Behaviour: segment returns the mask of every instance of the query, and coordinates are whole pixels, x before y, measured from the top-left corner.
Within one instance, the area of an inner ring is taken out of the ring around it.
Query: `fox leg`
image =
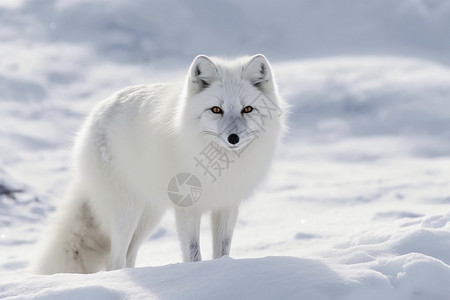
[[[201,217],[201,213],[192,210],[188,208],[175,208],[178,233],[181,245],[183,256],[184,262],[193,262],[202,260],[199,242],[200,224]]]
[[[130,244],[127,251],[126,258],[126,267],[134,267],[135,265],[136,260],[138,251],[141,245],[149,235],[147,230],[143,228],[137,228],[130,242]]]
[[[229,254],[230,250],[232,237],[235,226],[237,220],[238,212],[238,207],[232,207],[226,209],[216,210],[212,212],[211,217],[212,224],[213,242],[213,258],[216,259]]]
[[[134,233],[129,246],[126,257],[126,267],[134,267],[138,251],[143,242],[148,238],[153,230],[158,224],[164,214],[165,210],[154,208],[148,207],[143,213],[140,221]]]
[[[106,270],[114,270],[123,268],[127,266],[127,253],[138,224],[141,215],[142,209],[136,205],[136,201],[132,201],[135,199],[121,199],[121,202],[115,202],[122,204],[114,211],[116,212],[111,221],[109,236],[110,236],[110,253],[107,261]]]

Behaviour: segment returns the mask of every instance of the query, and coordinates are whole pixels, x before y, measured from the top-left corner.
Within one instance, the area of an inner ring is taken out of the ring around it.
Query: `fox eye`
[[[253,107],[251,106],[247,106],[242,109],[241,113],[249,113],[253,111]]]
[[[211,108],[211,111],[216,114],[223,114],[223,112],[222,108],[218,107],[219,106],[215,106]]]

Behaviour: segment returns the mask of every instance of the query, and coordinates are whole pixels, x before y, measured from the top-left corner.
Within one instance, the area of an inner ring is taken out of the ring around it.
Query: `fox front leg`
[[[234,207],[230,208],[218,210],[213,211],[211,215],[212,226],[213,240],[213,258],[216,259],[226,255],[228,256],[230,252],[231,242],[233,233],[237,219],[238,213],[238,207]]]
[[[176,220],[179,238],[183,255],[184,262],[193,262],[202,260],[201,256],[199,240],[199,232],[200,226],[201,214],[192,210],[188,208],[176,208]]]

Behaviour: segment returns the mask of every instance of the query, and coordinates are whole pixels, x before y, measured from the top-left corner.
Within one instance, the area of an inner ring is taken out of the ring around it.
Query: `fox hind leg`
[[[138,251],[143,242],[148,238],[152,231],[160,221],[164,213],[164,210],[160,210],[156,208],[147,208],[145,212],[144,212],[134,233],[127,251],[126,260],[126,267],[134,267],[137,256]]]
[[[123,268],[127,266],[127,253],[138,224],[139,216],[136,216],[137,212],[141,212],[141,209],[140,209],[126,201],[121,201],[125,204],[118,210],[117,210],[112,222],[110,229],[110,251],[106,266],[106,270],[114,270]]]

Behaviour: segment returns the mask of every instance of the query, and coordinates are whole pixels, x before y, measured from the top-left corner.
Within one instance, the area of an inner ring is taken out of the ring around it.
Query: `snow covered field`
[[[125,298],[200,299],[376,299],[409,300],[450,299],[450,93],[450,34],[450,2],[435,0],[375,1],[340,1],[338,5],[330,1],[287,1],[281,5],[261,0],[258,7],[250,2],[225,1],[220,4],[207,4],[201,1],[96,1],[61,1],[1,1],[0,10],[0,210],[0,298],[23,299],[118,299]],[[270,174],[253,198],[243,204],[232,245],[232,257],[211,261],[211,241],[208,217],[202,224],[202,249],[206,262],[182,264],[173,215],[168,213],[140,251],[136,268],[87,275],[69,274],[38,276],[29,273],[28,263],[35,253],[35,245],[56,203],[60,200],[70,176],[70,149],[73,136],[82,121],[96,103],[118,89],[135,84],[182,80],[191,60],[198,53],[225,55],[265,53],[273,64],[280,90],[291,106],[290,129]],[[9,195],[2,194],[2,185],[20,192]],[[267,23],[263,16],[273,11]]]

